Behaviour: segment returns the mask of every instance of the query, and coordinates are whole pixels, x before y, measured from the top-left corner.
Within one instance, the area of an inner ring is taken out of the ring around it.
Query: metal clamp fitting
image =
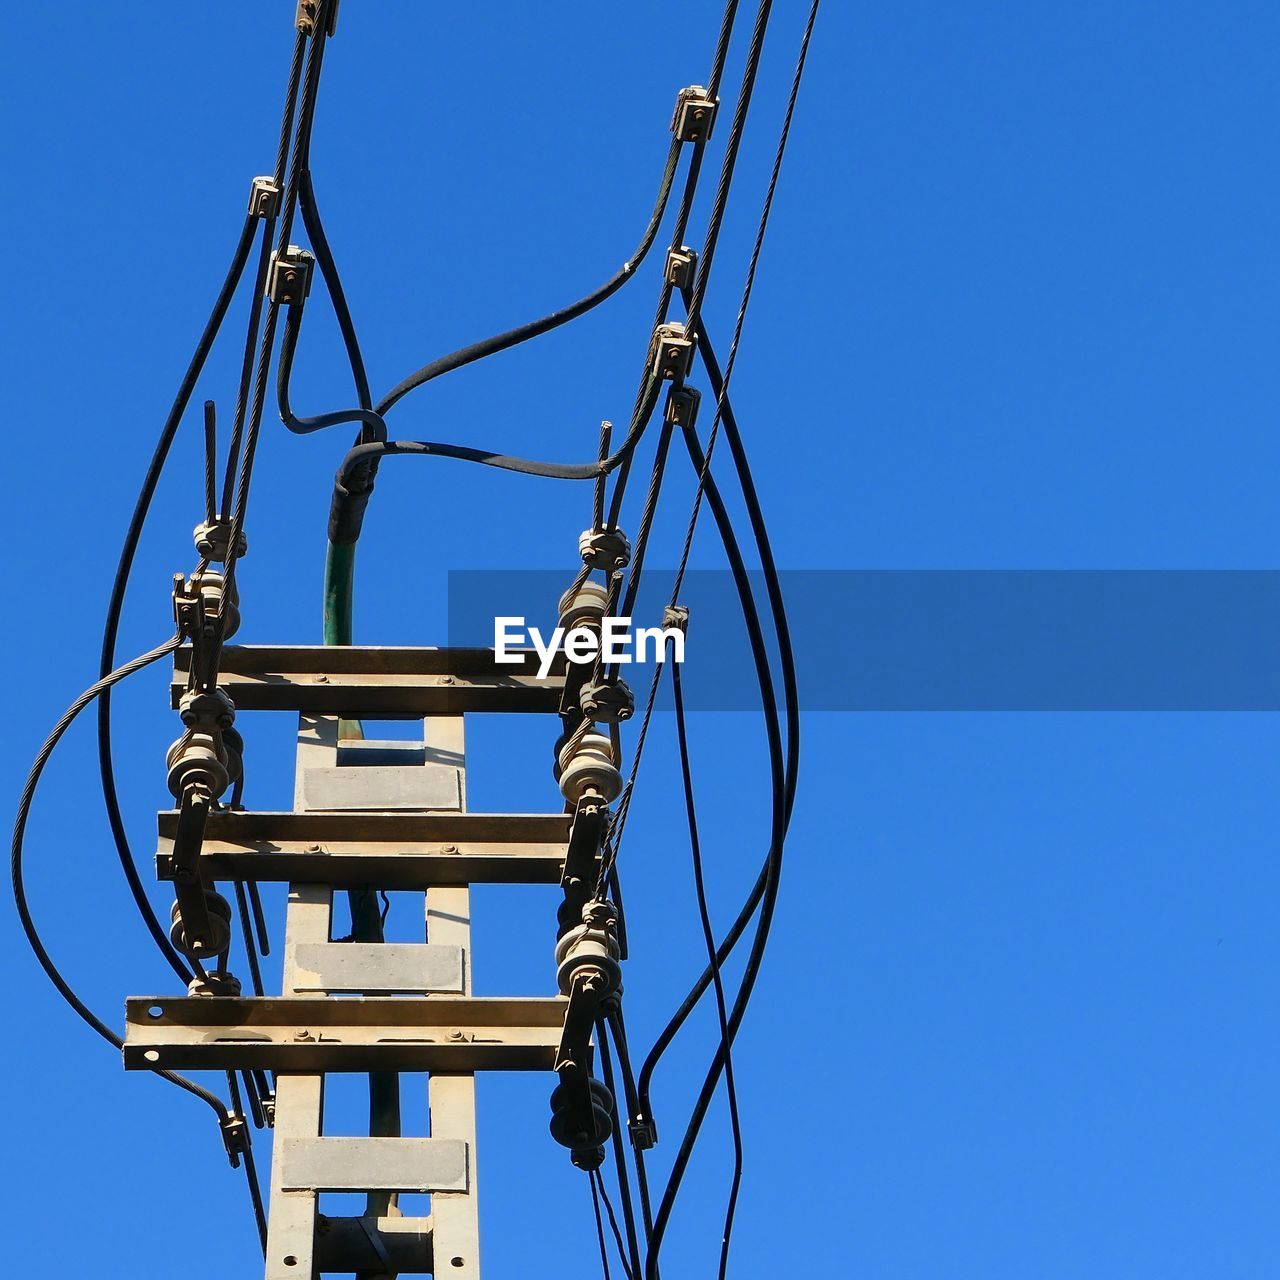
[[[656,379],[683,382],[691,367],[695,342],[686,331],[685,325],[676,321],[659,325],[655,330],[652,345],[652,359],[651,374]]]
[[[589,568],[609,573],[626,566],[629,562],[631,554],[630,544],[626,534],[616,527],[609,529],[588,529],[583,531],[579,539],[579,550],[584,562]]]
[[[224,640],[233,635],[239,626],[238,593],[233,582],[231,591],[227,593],[225,576],[217,571],[206,569],[186,580],[179,574],[174,575],[173,602],[175,621],[180,633],[195,646],[210,643],[215,636],[220,616],[225,613],[222,623],[222,636]]]
[[[272,218],[278,213],[281,193],[280,188],[272,176],[258,176],[252,180],[248,211],[253,216],[260,219]]]
[[[686,606],[676,605],[666,605],[664,609],[662,624],[664,630],[678,630],[687,636],[690,612]]]
[[[702,394],[695,388],[681,384],[672,386],[669,391],[665,411],[665,419],[668,424],[690,430],[695,424]]]
[[[719,100],[709,96],[704,86],[695,85],[681,89],[678,94],[670,128],[679,142],[705,142],[711,135]]]
[[[219,1123],[222,1139],[232,1167],[237,1169],[240,1164],[240,1157],[250,1149],[250,1133],[246,1120],[240,1116],[229,1113],[218,1122]]]
[[[193,535],[196,550],[200,556],[210,561],[225,564],[230,540],[231,520],[218,519],[212,522],[203,522],[194,528]],[[237,541],[236,559],[242,557],[247,553],[247,538],[242,528]]]
[[[316,33],[316,22],[324,0],[299,0],[295,22],[296,28],[305,36],[310,37]],[[330,0],[326,35],[331,36],[335,33],[338,5],[338,0]]]
[[[182,723],[192,729],[212,732],[230,729],[235,720],[235,705],[223,689],[216,688],[211,691],[187,690],[180,697],[178,709]]]
[[[279,305],[300,305],[308,295],[310,291],[314,258],[310,253],[291,244],[285,253],[273,253],[267,282],[266,295],[269,300]]]
[[[678,248],[669,249],[664,268],[664,279],[674,287],[681,290],[692,287],[696,270],[697,252],[685,245]]]
[[[598,722],[611,724],[620,723],[631,718],[635,709],[634,695],[628,685],[620,680],[584,684],[579,694],[579,707],[583,716]]]

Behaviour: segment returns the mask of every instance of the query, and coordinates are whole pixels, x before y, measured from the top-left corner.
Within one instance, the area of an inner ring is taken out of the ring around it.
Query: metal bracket
[[[311,37],[315,35],[317,19],[324,0],[299,0],[295,22],[296,28],[306,36]],[[326,33],[330,37],[335,34],[339,0],[330,0]]]
[[[248,211],[253,216],[260,219],[273,218],[278,212],[281,194],[280,188],[272,176],[258,176],[252,180]]]
[[[576,925],[581,920],[581,909],[594,883],[601,847],[608,828],[609,809],[596,796],[585,795],[578,801],[570,830],[561,884],[567,898],[572,894],[578,898],[569,926]]]
[[[193,530],[194,543],[198,554],[207,560],[225,564],[230,541],[231,520],[218,519],[212,522],[203,522]],[[243,557],[247,552],[247,538],[242,528],[237,540],[236,558]]]
[[[666,605],[664,609],[662,624],[664,630],[678,630],[687,636],[690,612],[686,606],[678,605]]]
[[[223,810],[210,813],[200,856],[206,879],[306,883],[348,888],[374,886],[390,889],[409,889],[478,883],[551,884],[562,882],[571,819],[565,814],[522,814],[371,812],[260,812]],[[158,814],[159,845],[156,860],[158,879],[171,881],[177,873],[173,848],[179,816],[174,810]]]
[[[173,846],[174,885],[178,918],[187,954],[203,958],[217,953],[206,891],[199,864],[199,856],[210,805],[209,798],[188,787],[183,794]]]
[[[695,343],[687,333],[684,324],[677,322],[669,322],[658,326],[655,330],[652,345],[652,359],[651,374],[656,379],[683,382],[691,367]]]
[[[310,253],[291,244],[284,253],[276,252],[272,256],[266,288],[266,296],[274,304],[292,306],[301,305],[310,292],[314,261]]]
[[[237,1169],[240,1165],[240,1157],[249,1150],[251,1143],[250,1132],[247,1123],[243,1117],[229,1113],[219,1121],[221,1135],[231,1166]]]
[[[558,706],[567,661],[558,653],[549,676],[539,677],[536,652],[519,653],[519,661],[497,664],[493,649],[444,649],[344,646],[224,646],[220,658],[219,680],[240,710],[294,710],[333,715],[407,718],[419,715],[455,715],[473,711],[554,712]],[[174,652],[175,680],[170,692],[175,706],[186,687],[192,654],[185,645]]]
[[[123,1054],[126,1070],[150,1070],[155,1068],[227,1070],[259,1069],[290,1073],[395,1071],[468,1072],[491,1069],[544,1071],[552,1067],[565,1022],[565,998],[381,997],[370,1001],[289,995],[285,997],[136,997],[126,1000],[126,1030]]]
[[[682,246],[678,249],[673,248],[668,251],[664,272],[664,279],[675,288],[681,290],[692,287],[696,270],[697,256],[696,251],[686,246]]]
[[[709,96],[706,89],[698,84],[681,89],[678,95],[670,128],[679,142],[704,142],[710,138],[719,101]]]
[[[665,421],[672,426],[690,430],[695,424],[702,394],[695,388],[681,384],[672,386],[669,391],[665,411]]]

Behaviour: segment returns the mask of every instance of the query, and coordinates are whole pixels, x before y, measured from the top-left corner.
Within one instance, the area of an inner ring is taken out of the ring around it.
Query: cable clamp
[[[611,573],[626,566],[630,561],[631,549],[627,536],[616,526],[612,528],[593,528],[582,531],[579,538],[579,551],[585,565],[591,569]]]
[[[696,422],[701,397],[701,393],[695,388],[682,385],[674,385],[669,389],[665,412],[665,420],[670,426],[692,429]]]
[[[248,1152],[250,1145],[250,1135],[247,1123],[243,1117],[229,1113],[219,1121],[222,1139],[232,1167],[237,1169],[240,1164],[240,1156]]]
[[[314,263],[314,258],[309,252],[291,244],[284,253],[277,252],[272,255],[266,290],[267,299],[279,305],[295,306],[301,304],[309,294]]]
[[[318,19],[325,0],[299,0],[295,22],[296,28],[306,37],[314,36]],[[330,0],[328,7],[328,17],[326,33],[329,37],[335,34],[339,0]]]
[[[710,96],[704,86],[694,85],[679,90],[671,124],[671,130],[679,142],[704,142],[710,138],[719,101]]]
[[[664,608],[662,626],[664,631],[677,630],[687,636],[689,619],[689,608],[679,605],[669,605]]]
[[[651,375],[654,379],[682,382],[691,370],[695,341],[686,331],[685,325],[676,321],[658,325],[653,335]]]
[[[228,519],[218,518],[211,522],[203,522],[193,529],[194,542],[197,553],[206,560],[226,564],[232,522]],[[247,536],[242,528],[237,539],[236,559],[242,557],[247,553]]]
[[[656,1146],[658,1139],[656,1123],[651,1119],[638,1119],[631,1120],[628,1124],[628,1129],[633,1147],[637,1150],[649,1150]]]
[[[280,188],[272,176],[258,176],[252,180],[248,211],[250,215],[260,219],[270,219],[278,213],[281,193]]]
[[[664,269],[664,279],[675,288],[682,290],[693,287],[697,258],[697,252],[688,246],[669,249]]]
[[[220,621],[222,640],[228,639],[239,627],[238,591],[233,581],[230,591],[227,590],[225,574],[207,568],[187,579],[180,573],[174,574],[172,598],[175,622],[180,634],[198,650],[208,650],[217,636]]]
[[[585,684],[579,693],[579,707],[584,716],[601,723],[614,724],[630,719],[635,709],[635,700],[631,689],[621,679],[613,681],[604,680]]]

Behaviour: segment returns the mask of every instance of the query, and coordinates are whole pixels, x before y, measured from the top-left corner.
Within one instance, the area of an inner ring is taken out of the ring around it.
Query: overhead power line
[[[653,207],[633,255],[601,285],[562,308],[436,358],[403,379],[375,404],[357,328],[317,201],[310,157],[326,48],[335,26],[336,0],[305,0],[298,5],[273,174],[254,181],[251,203],[230,266],[160,433],[128,527],[106,614],[99,679],[60,718],[33,766],[15,825],[11,876],[20,919],[37,959],[64,999],[95,1032],[119,1050],[123,1040],[81,1000],[51,958],[29,911],[23,869],[26,827],[40,778],[57,744],[81,710],[97,699],[99,766],[108,821],[126,881],[145,926],[178,980],[209,993],[230,989],[226,948],[206,957],[196,948],[180,890],[172,933],[161,926],[141,882],[126,831],[113,771],[111,691],[121,680],[190,642],[183,736],[170,752],[170,785],[218,697],[227,641],[238,618],[237,577],[273,362],[279,415],[291,433],[308,434],[346,424],[358,430],[335,475],[325,585],[325,643],[351,645],[354,552],[382,459],[399,456],[441,457],[554,480],[590,481],[591,519],[568,600],[587,592],[607,614],[636,608],[677,433],[697,481],[667,611],[676,619],[700,511],[708,506],[737,592],[757,677],[767,745],[771,810],[768,846],[758,877],[722,939],[713,929],[683,679],[673,663],[675,724],[699,919],[707,962],[635,1074],[618,990],[591,1015],[601,1076],[584,1095],[562,1094],[576,1076],[562,1072],[559,1095],[589,1097],[589,1124],[580,1137],[556,1121],[588,1178],[603,1273],[610,1276],[610,1242],[625,1280],[657,1280],[661,1249],[703,1121],[723,1073],[734,1149],[733,1170],[720,1246],[719,1276],[725,1280],[743,1170],[743,1144],[732,1048],[753,990],[771,927],[799,764],[798,695],[787,615],[767,528],[729,393],[819,3],[810,8],[723,370],[707,335],[703,314],[759,71],[772,4],[758,0],[698,253],[686,246],[706,162],[717,146],[713,129],[740,6],[726,0],[706,83],[681,90]],[[473,444],[391,439],[386,418],[410,392],[439,377],[546,334],[600,306],[638,274],[668,227],[653,324],[629,415],[617,433],[605,422],[590,461],[562,463],[488,451]],[[252,290],[219,489],[217,409],[205,401],[201,555],[194,576],[176,589],[180,635],[121,667],[114,661],[128,583],[157,487],[214,343],[246,273]],[[600,752],[621,793],[596,828],[596,859],[576,899],[567,887],[560,943],[584,929],[626,958],[627,929],[619,860],[659,689],[660,665],[650,683],[624,784],[622,714],[606,713],[631,697],[614,668],[599,660],[580,691],[567,689],[557,767],[581,752]],[[645,1154],[656,1139],[651,1097],[656,1068],[708,990],[714,993],[719,1043],[656,1199]],[[291,384],[313,264],[334,312],[354,387],[355,406],[301,416],[293,407]],[[231,1063],[225,1073],[230,1106],[200,1084],[166,1069],[154,1070],[214,1109],[232,1162],[244,1165],[257,1231],[267,1251],[268,1220],[246,1124],[268,1125],[276,1098],[266,1071]],[[216,754],[232,742],[236,767],[204,800],[182,791],[179,827],[242,812],[245,767],[233,709],[212,730]],[[228,936],[236,917],[255,1000],[265,1000],[260,959],[270,946],[256,882],[233,878],[235,906],[222,902]],[[726,438],[764,580],[766,611],[751,582],[740,537],[711,470],[719,434]],[[370,1072],[370,1133],[392,1137],[400,1132],[398,1083],[394,1072]],[[385,917],[373,885],[348,888],[353,941],[381,942]],[[619,530],[631,469],[645,456],[650,469],[633,549]],[[384,1239],[368,1225],[393,1212],[395,1193],[372,1191],[362,1221],[382,1274],[394,1272]],[[715,411],[704,447],[696,428],[695,354],[714,395]],[[727,992],[721,968],[748,932],[751,941],[736,990]],[[618,1212],[603,1169],[606,1148],[612,1149]],[[586,818],[561,776],[574,824]],[[298,218],[311,253],[289,244]],[[684,154],[686,169],[673,217],[669,208]],[[662,419],[652,451],[642,447],[658,412]],[[210,612],[203,631],[191,629],[206,599]],[[359,725],[343,719],[338,732],[358,737]],[[775,668],[762,613],[778,649]],[[678,296],[686,319],[669,316]],[[217,799],[230,781],[230,802]]]

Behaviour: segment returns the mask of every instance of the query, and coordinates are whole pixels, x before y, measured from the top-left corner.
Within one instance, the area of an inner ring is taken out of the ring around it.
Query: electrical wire
[[[269,299],[258,352],[252,399],[238,463],[234,506],[231,512],[224,589],[229,592],[234,581],[239,558],[238,549],[246,515],[256,451],[260,432],[270,358],[274,345],[280,305]],[[325,47],[329,13],[332,9],[332,0],[321,0],[306,61],[290,160],[281,201],[276,252],[282,254],[287,251],[302,173],[307,166],[307,157]],[[218,640],[220,645],[225,618],[223,613],[219,618]]]
[[[180,636],[175,636],[168,641],[120,666],[100,679],[76,699],[59,719],[35,758],[24,787],[14,822],[11,849],[11,877],[15,902],[23,931],[41,967],[57,991],[82,1020],[117,1050],[123,1050],[123,1040],[89,1009],[67,982],[45,948],[31,915],[26,894],[23,860],[26,829],[32,804],[45,767],[64,734],[83,709],[108,689],[154,662],[172,653],[180,644]],[[153,1073],[185,1090],[209,1105],[223,1122],[228,1116],[227,1109],[220,1099],[198,1084],[174,1072],[154,1068]]]
[[[603,1204],[617,1251],[619,1261],[627,1280],[633,1280],[635,1273],[626,1260],[626,1249],[614,1209],[608,1194],[607,1185],[599,1170],[595,1170],[592,1175],[595,1180],[600,1199]]]
[[[261,1246],[265,1258],[267,1243],[267,1223],[260,1183],[258,1177],[251,1141],[247,1141],[241,1154],[243,1166]],[[232,1104],[233,1114],[243,1117],[244,1113],[240,1092],[234,1072],[227,1071],[228,1088]]]
[[[608,1258],[608,1253],[601,1210],[597,1172],[593,1170],[589,1174],[589,1184],[592,1200],[596,1228],[602,1269],[604,1280],[611,1280],[611,1275]]]
[[[247,262],[257,221],[251,214],[246,217],[230,265],[162,429],[140,490],[122,547],[108,603],[100,655],[99,675],[105,677],[115,666],[115,652],[124,601],[143,527],[176,434]],[[192,972],[178,955],[149,902],[127,837],[114,780],[111,738],[111,700],[108,688],[98,702],[98,755],[102,792],[110,829],[126,881],[138,910],[162,955],[184,985],[191,980]]]
[[[461,348],[438,358],[403,379],[377,405],[378,414],[383,415],[409,392],[444,374],[542,335],[586,313],[616,293],[635,273],[646,258],[663,220],[678,163],[681,146],[674,138],[669,147],[656,201],[639,245],[622,267],[602,285],[572,304],[538,319]]]
[[[279,215],[278,206],[264,220],[258,265],[252,294],[235,409],[222,489],[221,512],[229,513],[232,499],[236,460],[239,456],[244,427],[244,416],[248,405],[254,364],[254,353],[259,334],[276,221]],[[273,173],[274,188],[279,193],[284,185],[289,143],[294,131],[294,124],[307,41],[304,33],[300,29],[295,34]]]
[[[484,452],[484,451],[421,441],[388,441],[381,414],[409,390],[453,368],[494,353],[523,340],[539,335],[583,313],[613,293],[637,267],[655,238],[672,186],[680,144],[672,143],[656,208],[636,259],[624,264],[623,272],[611,279],[602,289],[561,312],[443,357],[404,381],[379,405],[379,413],[369,410],[368,384],[354,331],[331,255],[316,211],[309,167],[303,162],[310,145],[310,137],[314,121],[314,105],[324,43],[323,29],[326,24],[318,19],[311,57],[308,63],[297,130],[294,135],[294,156],[281,217],[280,248],[286,244],[295,201],[300,209],[317,254],[317,259],[337,314],[355,377],[361,410],[321,416],[316,419],[294,419],[288,410],[288,369],[291,367],[301,316],[301,308],[289,308],[284,325],[284,336],[281,344],[280,373],[282,415],[293,430],[317,430],[322,426],[335,425],[340,421],[359,421],[362,427],[361,442],[348,455],[338,473],[339,490],[344,478],[349,484],[362,470],[367,476],[381,457],[397,453],[436,454],[528,473],[567,479],[595,479],[599,496],[604,477],[617,470],[609,522],[615,523],[635,449],[656,407],[660,384],[648,377],[642,383],[637,395],[637,403],[623,447],[609,458],[603,458],[587,467],[541,463]],[[692,797],[691,776],[688,769],[687,743],[684,741],[683,708],[680,702],[678,728],[685,765],[687,811],[693,845],[700,910],[704,920],[705,939],[708,945],[710,983],[716,989],[722,1036],[721,1052],[708,1077],[713,1091],[721,1068],[726,1074],[730,1096],[733,1097],[730,1047],[755,977],[752,963],[766,938],[775,895],[778,870],[780,869],[781,841],[776,839],[770,849],[771,862],[761,871],[765,882],[757,900],[763,904],[752,950],[734,1006],[734,1014],[726,1016],[725,999],[719,971],[718,950],[715,945],[707,910]],[[228,587],[235,574],[236,550],[247,504],[252,468],[261,422],[265,380],[278,320],[278,308],[274,302],[268,307],[257,362],[257,373],[241,450],[239,434],[241,413],[237,411],[236,428],[233,433],[233,447],[228,454],[227,484],[223,509],[229,506],[230,481],[234,462],[239,461],[238,481],[235,488],[235,508],[232,516],[232,531],[227,566]],[[762,0],[752,41],[752,51],[748,54],[748,61],[708,232],[700,271],[693,291],[684,292],[691,333],[694,322],[698,319],[720,228],[744,119],[759,59],[759,47],[770,7],[768,0]],[[766,220],[777,178],[777,162],[770,185],[766,208],[750,266],[745,293],[724,377],[717,389],[718,407],[705,455],[700,455],[696,437],[690,432],[685,433],[691,459],[698,471],[699,485],[682,563],[677,577],[677,593],[686,567],[698,506],[705,490],[708,504],[715,514],[724,539],[727,516],[709,477],[712,450],[716,440],[716,429],[727,406],[727,383],[731,380],[744,313],[754,274]],[[781,807],[789,820],[791,799],[794,797],[794,769],[790,765],[791,748],[797,739],[791,729],[790,707],[788,707],[788,764],[784,766],[781,779],[777,775],[774,757],[780,755],[776,696],[773,696],[771,682],[761,677],[762,698],[765,702],[767,729],[770,719],[770,698],[772,698],[773,715],[770,736],[771,771],[774,773],[774,827]],[[634,599],[634,591],[637,588],[642,561],[664,471],[671,430],[669,425],[665,426],[656,451],[640,536],[634,578],[628,580],[628,603]],[[683,1168],[681,1157],[687,1162],[685,1151],[687,1145],[691,1150],[702,1116],[697,1109],[671,1177],[654,1228],[654,1239],[646,1262],[646,1275],[657,1276],[657,1255]],[[621,1257],[623,1257],[623,1268],[628,1276],[638,1279],[638,1264],[634,1254],[629,1268],[622,1245],[622,1238],[602,1178],[596,1173],[592,1187],[601,1254],[607,1276],[607,1259],[599,1199],[596,1196],[597,1187],[605,1204]],[[741,1148],[736,1115],[736,1100],[732,1104],[737,1160],[736,1173],[721,1253],[721,1277],[726,1265],[733,1212],[741,1175]],[[736,12],[736,3],[726,4],[711,82],[712,86],[718,83],[732,28],[733,13]],[[635,761],[623,802],[619,807],[618,841],[619,844],[627,807],[629,805],[652,702],[655,682],[645,716]],[[741,441],[735,427],[731,436],[727,427],[725,433],[730,440],[741,480],[745,471],[745,454],[740,461]],[[700,163],[702,149],[699,143],[690,166],[693,182],[686,184],[687,203],[691,206],[696,183],[696,165]],[[237,885],[241,922],[246,932],[247,945],[250,946],[247,912],[242,886]],[[624,1217],[629,1218],[629,1186],[619,1159],[620,1185],[624,1195]],[[799,70],[788,109],[781,146],[785,146],[785,137],[795,102],[795,88],[798,88]],[[290,103],[296,94],[300,59],[296,56],[291,78]],[[802,50],[801,67],[817,7],[812,8]],[[755,641],[759,638],[758,617],[752,639],[758,668],[761,656]],[[770,589],[770,602],[777,613],[780,594]],[[761,541],[761,529],[757,527],[756,515],[751,516],[758,545]],[[665,314],[666,305],[669,303],[670,287],[664,286],[665,297],[660,314]],[[282,138],[278,171],[283,167],[285,138]],[[261,1226],[260,1189],[254,1202]],[[699,334],[699,348],[706,363],[709,343],[706,350]],[[735,568],[735,581],[740,568],[746,574],[739,554]],[[610,1032],[618,1044],[619,1030],[610,1023]],[[255,308],[260,308],[261,290],[255,290]],[[600,525],[600,496],[597,497],[596,524]],[[645,1218],[647,1227],[650,1216],[644,1190]],[[687,221],[687,211],[683,218],[677,220],[682,232]],[[269,247],[270,230],[264,235],[264,251]],[[149,662],[162,655],[160,652],[145,656]],[[117,681],[109,680],[99,692],[107,690]],[[256,1185],[256,1174],[250,1173],[251,1190]],[[106,787],[108,764],[104,763],[104,792]],[[628,1083],[628,1096],[635,1092],[634,1082]],[[750,915],[742,923],[739,935],[750,921]],[[631,1244],[634,1247],[634,1227],[630,1226]],[[624,1079],[630,1076],[629,1063],[625,1066]],[[767,652],[764,654],[765,674],[768,668]],[[328,12],[328,6],[322,5],[321,17]],[[615,861],[617,849],[616,842],[611,853]],[[625,1061],[625,1050],[620,1050],[620,1060]],[[778,804],[781,780],[782,805]],[[247,388],[247,381],[242,379],[242,391]],[[750,479],[743,480],[744,493]],[[616,867],[610,867],[610,875],[616,874]],[[677,671],[677,699],[680,699]],[[706,1109],[699,1097],[703,1115]],[[20,869],[15,869],[15,876],[20,877]],[[479,350],[497,342],[499,345]],[[251,970],[257,967],[251,959]],[[256,336],[256,323],[251,328]],[[602,1047],[606,1037],[600,1036]],[[447,367],[432,368],[444,363]],[[565,474],[569,472],[582,472],[582,474]],[[90,1019],[94,1016],[84,1009]],[[748,499],[748,507],[752,505],[752,499]],[[252,368],[252,361],[245,367]],[[214,1106],[222,1105],[214,1100]],[[781,159],[781,148],[777,160]],[[737,440],[737,447],[731,441]],[[33,948],[39,941],[33,941]],[[784,685],[787,683],[784,672]],[[769,686],[766,697],[766,684]]]
[[[722,1280],[726,1277],[735,1214],[743,1173],[743,1147],[737,1093],[732,1064],[731,1043],[723,982],[716,954],[717,949],[709,912],[699,834],[681,676],[679,663],[672,663],[673,703],[698,911],[712,976],[723,1053],[726,1094],[733,1146],[734,1162],[721,1246],[718,1276]]]
[[[608,1030],[606,1018],[600,1018],[596,1024],[596,1039],[603,1081],[612,1100],[611,1120],[612,1124],[611,1138],[626,1232],[626,1247],[624,1247],[612,1207],[606,1196],[605,1202],[623,1263],[628,1275],[633,1277],[639,1274],[641,1262],[623,1140],[614,1074],[608,1046]]]
[[[777,570],[759,501],[728,392],[728,377],[722,373],[704,326],[699,335],[699,352],[716,397],[717,415],[722,422],[742,490],[760,559],[779,647],[787,715],[787,738],[784,803],[787,824],[794,804],[799,752],[799,719],[794,660],[788,622]],[[753,281],[778,176],[819,4],[815,0],[809,13],[766,197],[765,211],[755,240],[747,282]],[[714,968],[707,967],[654,1046],[641,1071],[640,1093],[647,1110],[648,1082],[662,1054],[711,981]],[[717,952],[717,964],[722,964],[745,929],[766,887],[767,866],[760,874],[742,910]],[[740,305],[735,334],[740,334],[746,307]],[[700,485],[707,467],[698,466]],[[727,517],[716,519],[723,533]]]
[[[776,708],[771,715],[767,699],[765,709],[769,740],[770,768],[774,797],[770,848],[759,903],[760,916],[732,1013],[722,1026],[722,1041],[702,1086],[655,1217],[651,1248],[645,1263],[650,1280],[655,1277],[662,1240],[687,1164],[720,1073],[729,1059],[732,1042],[754,985],[772,921],[786,829],[790,814],[786,769],[781,760]],[[752,285],[794,111],[818,5],[814,0],[807,22],[786,111],[735,330],[735,339],[726,373],[717,392],[718,409],[709,444],[714,444],[715,427],[719,423]],[[699,473],[699,484],[677,581],[682,579],[701,496],[706,491],[710,502],[710,451],[700,459],[693,431],[686,431],[686,442]],[[768,679],[768,660],[757,623],[750,637],[763,692]],[[722,1269],[727,1263],[727,1252],[739,1177],[737,1165],[721,1257]],[[696,320],[709,263],[704,255],[699,277],[699,288],[688,302],[689,314]],[[710,966],[713,983],[719,984],[718,956],[712,940]],[[718,525],[728,521],[717,495],[714,505]],[[740,560],[733,565],[735,582],[746,575]],[[755,69],[749,56],[747,73],[754,79]],[[757,32],[764,29],[758,17]],[[762,14],[769,0],[762,0]]]

